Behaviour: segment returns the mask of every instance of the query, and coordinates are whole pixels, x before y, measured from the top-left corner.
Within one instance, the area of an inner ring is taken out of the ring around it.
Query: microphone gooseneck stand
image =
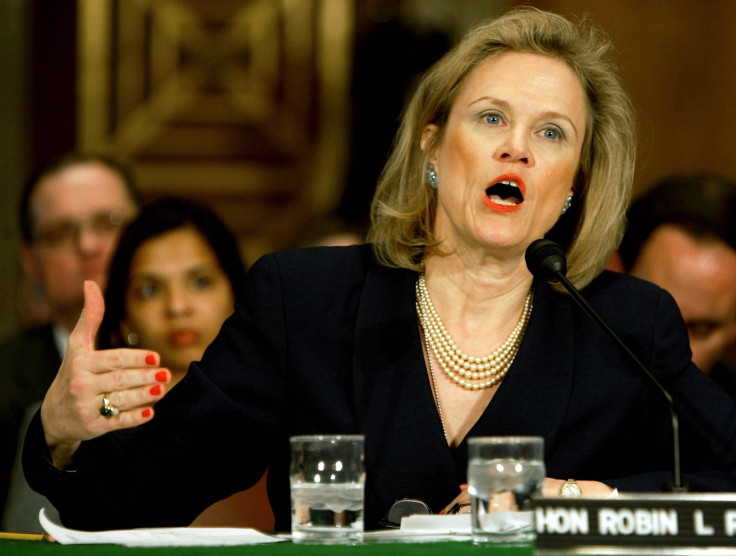
[[[667,402],[671,418],[671,425],[673,437],[673,447],[674,479],[665,483],[662,491],[669,492],[686,492],[690,489],[683,480],[680,461],[679,420],[671,394],[639,359],[566,277],[567,270],[565,253],[559,245],[549,239],[537,239],[527,249],[525,255],[527,266],[532,274],[536,277],[559,282],[569,293],[582,310],[605,332],[622,348],[629,357],[645,374],[660,391]]]

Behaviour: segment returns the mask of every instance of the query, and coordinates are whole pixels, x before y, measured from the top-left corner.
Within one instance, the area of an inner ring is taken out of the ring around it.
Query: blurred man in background
[[[106,284],[107,266],[123,224],[136,213],[138,202],[138,195],[128,169],[111,159],[94,155],[68,154],[50,164],[26,183],[21,195],[19,213],[21,240],[21,265],[46,305],[50,323],[20,332],[0,345],[0,429],[0,515],[5,506],[12,467],[24,412],[33,404],[41,401],[59,368],[69,334],[80,314],[83,304],[83,280],[94,280],[104,289]]]
[[[626,272],[657,284],[672,294],[680,309],[687,326],[695,364],[736,398],[736,371],[723,360],[736,339],[736,183],[721,176],[709,174],[689,174],[669,177],[657,183],[633,203],[629,211],[629,224],[619,251]]]

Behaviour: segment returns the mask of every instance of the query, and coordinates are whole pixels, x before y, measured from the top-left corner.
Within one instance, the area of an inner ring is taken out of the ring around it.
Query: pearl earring
[[[438,187],[438,178],[433,164],[429,163],[427,167],[427,175],[429,183],[432,188],[437,189]]]
[[[139,342],[139,336],[132,332],[128,334],[126,339],[129,346],[136,346]]]
[[[573,197],[572,195],[567,197],[563,206],[561,213],[563,215],[571,208],[572,204]]]

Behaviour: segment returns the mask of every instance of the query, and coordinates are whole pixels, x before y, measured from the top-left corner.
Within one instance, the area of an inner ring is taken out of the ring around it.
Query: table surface
[[[532,545],[518,546],[503,545],[487,547],[474,546],[470,541],[407,543],[384,543],[368,542],[364,544],[352,546],[328,545],[299,545],[288,542],[257,545],[217,547],[162,547],[130,548],[118,545],[62,545],[54,542],[0,539],[0,555],[24,556],[29,555],[98,556],[115,556],[119,555],[136,556],[269,556],[277,555],[312,556],[385,556],[389,555],[406,556],[459,556],[463,555],[514,556],[534,556],[534,550]]]

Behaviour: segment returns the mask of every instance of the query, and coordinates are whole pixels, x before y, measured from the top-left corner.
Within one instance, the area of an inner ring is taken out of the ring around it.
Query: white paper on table
[[[367,531],[364,535],[366,539],[381,541],[414,541],[465,540],[472,535],[471,512],[461,514],[441,515],[421,514],[413,515],[402,518],[400,529],[388,529],[373,531]],[[532,512],[503,512],[483,515],[483,527],[492,532],[505,533],[520,528],[533,526]],[[618,498],[618,491],[616,489],[607,497]]]
[[[409,516],[402,518],[400,529],[373,533],[378,539],[415,540],[465,540],[472,535],[471,513],[448,515],[432,515],[422,514]],[[501,533],[533,525],[532,512],[503,512],[482,515],[483,525],[486,530]]]
[[[471,514],[468,512],[462,514],[440,515],[431,515],[423,514],[413,515],[402,518],[400,530],[407,533],[430,533],[444,535],[469,535],[472,533],[471,522]]]
[[[261,533],[253,529],[243,528],[190,528],[186,527],[134,529],[101,531],[92,532],[69,529],[51,521],[45,514],[45,509],[41,509],[39,513],[39,521],[44,530],[60,544],[117,544],[131,547],[136,546],[224,546],[258,544],[283,541],[281,539]]]
[[[439,515],[428,515],[424,514],[409,516],[403,518],[399,529],[386,529],[364,532],[364,539],[376,542],[422,542],[451,541],[467,541],[471,534],[470,514]]]
[[[486,532],[491,533],[506,534],[521,530],[534,530],[534,513],[529,509],[528,511],[509,511],[487,514],[480,516],[480,526]]]

